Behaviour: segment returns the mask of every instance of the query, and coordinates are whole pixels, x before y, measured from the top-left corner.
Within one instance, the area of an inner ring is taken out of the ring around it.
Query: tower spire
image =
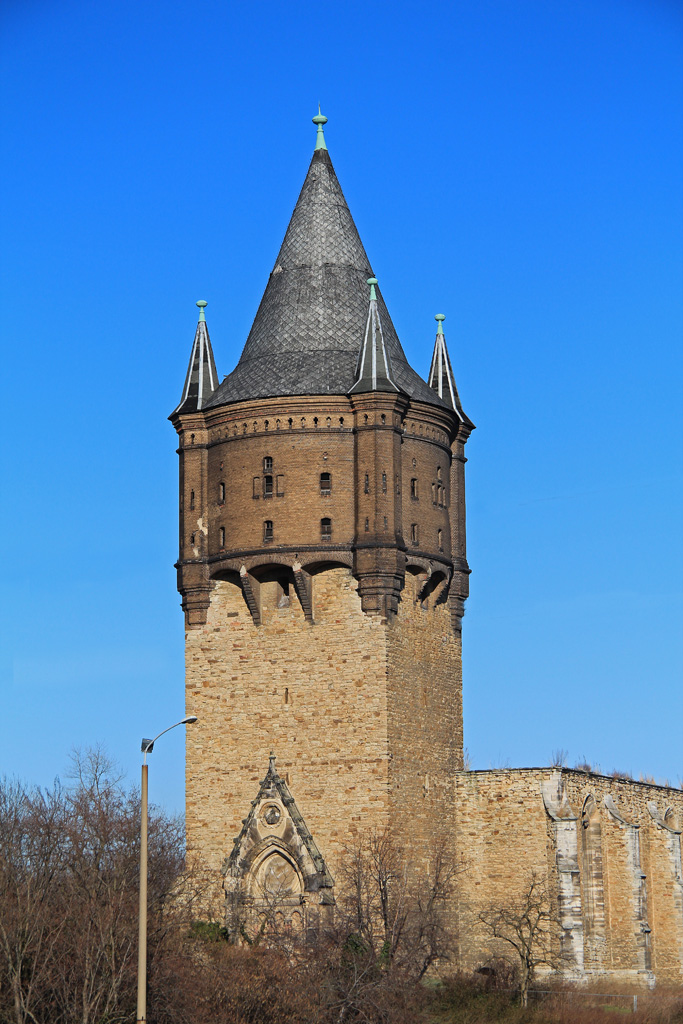
[[[208,303],[204,300],[195,302],[200,311],[181,401],[174,413],[194,412],[203,408],[210,397],[218,386],[218,379],[204,311]]]
[[[312,119],[313,123],[317,125],[317,132],[315,150],[327,150],[324,134],[323,127],[327,122],[328,120],[325,116],[321,114],[320,104],[318,104],[318,114]]]
[[[461,422],[469,422],[462,409],[455,382],[442,325],[446,316],[442,314],[438,314],[434,316],[437,323],[437,330],[434,349],[428,379],[429,386],[435,391],[441,399],[453,408]]]
[[[370,298],[368,316],[364,339],[359,356],[356,373],[356,380],[350,393],[359,393],[373,391],[387,391],[398,392],[399,389],[393,381],[390,358],[384,339],[378,305],[376,289],[377,279],[372,277],[366,281],[370,288]]]

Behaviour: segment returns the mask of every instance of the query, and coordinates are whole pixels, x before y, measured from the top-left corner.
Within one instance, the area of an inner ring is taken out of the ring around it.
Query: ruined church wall
[[[478,917],[488,907],[504,906],[521,891],[533,873],[547,881],[554,907],[559,913],[565,952],[571,956],[576,977],[597,976],[609,972],[616,981],[675,984],[683,982],[683,881],[680,870],[681,836],[676,831],[683,822],[683,793],[678,790],[569,770],[547,769],[520,769],[458,773],[455,789],[456,850],[463,867],[459,880],[458,921],[461,967],[474,970],[502,951]],[[647,806],[654,803],[662,823],[658,825]],[[604,803],[610,799],[620,821]],[[543,789],[549,801],[550,814],[543,801]]]

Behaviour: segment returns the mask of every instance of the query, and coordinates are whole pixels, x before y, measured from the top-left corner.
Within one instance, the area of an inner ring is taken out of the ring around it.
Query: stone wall
[[[261,625],[255,626],[239,586],[227,581],[214,582],[206,624],[186,631],[186,712],[198,715],[198,724],[187,732],[187,843],[216,871],[229,853],[264,775],[271,749],[313,837],[333,873],[354,833],[383,829],[393,820],[401,825],[415,847],[427,856],[448,821],[453,768],[461,765],[460,642],[451,632],[448,610],[437,588],[426,594],[422,579],[410,575],[396,615],[389,621],[361,612],[356,580],[348,569],[339,567],[311,576],[314,625],[307,622],[293,586],[286,594],[276,580],[260,583]]]
[[[565,972],[580,978],[610,973],[617,981],[683,983],[683,879],[681,875],[681,828],[683,824],[683,793],[679,790],[565,769],[519,769],[458,773],[455,784],[456,848],[465,868],[459,879],[458,920],[461,967],[472,970],[504,951],[478,917],[488,907],[503,906],[521,891],[533,873],[546,881],[561,924]]]

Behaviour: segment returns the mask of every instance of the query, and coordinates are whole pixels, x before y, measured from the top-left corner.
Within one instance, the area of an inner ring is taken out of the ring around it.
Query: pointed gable
[[[367,320],[367,279],[374,275],[336,175],[328,150],[321,146],[314,151],[310,166],[237,368],[225,378],[208,404],[212,407],[252,398],[309,394],[347,394],[356,382],[357,359]],[[377,303],[387,351],[391,361],[396,385],[408,395],[433,404],[441,404],[437,396],[409,365],[380,292]]]
[[[207,303],[201,299],[195,304],[200,308],[200,312],[181,401],[174,411],[174,414],[194,412],[205,407],[211,395],[215,392],[218,382],[216,368],[204,312]]]
[[[262,858],[272,852],[279,851],[291,857],[301,874],[305,892],[331,891],[334,881],[284,779],[280,777],[275,767],[275,755],[271,754],[268,769],[239,834],[234,841],[233,849],[223,865],[223,873],[237,879],[242,878],[251,872]],[[331,892],[327,895],[322,892],[322,902],[332,902]]]

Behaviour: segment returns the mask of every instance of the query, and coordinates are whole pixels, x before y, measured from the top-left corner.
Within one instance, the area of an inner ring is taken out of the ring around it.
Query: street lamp
[[[147,754],[152,752],[155,743],[163,734],[180,725],[197,723],[197,717],[192,714],[164,730],[152,739],[143,738],[141,748],[143,755],[141,782],[141,826],[140,851],[139,931],[137,1005],[137,1024],[146,1024],[146,980],[147,958],[147,885],[148,863],[148,775]]]

